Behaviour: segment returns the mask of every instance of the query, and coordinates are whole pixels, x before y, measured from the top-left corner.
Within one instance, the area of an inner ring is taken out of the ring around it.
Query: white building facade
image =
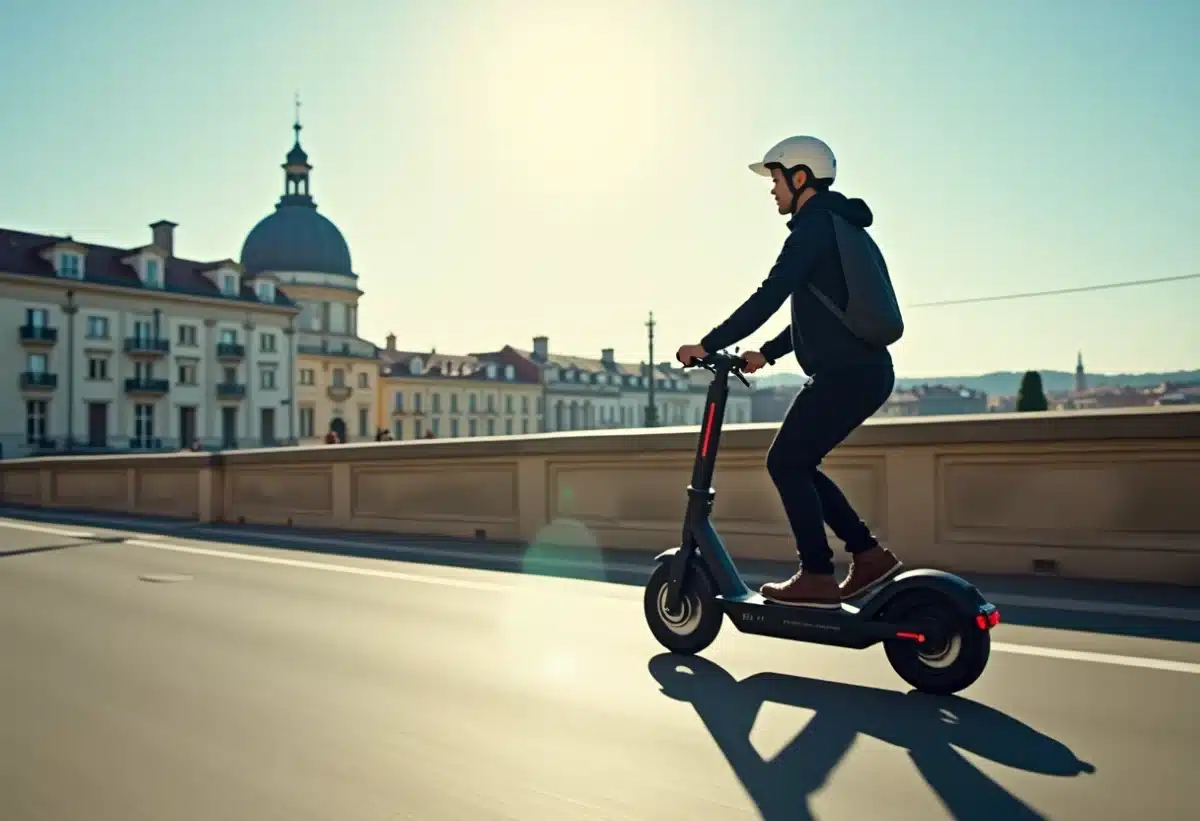
[[[69,452],[242,448],[283,444],[295,439],[294,392],[295,354],[293,322],[298,310],[271,277],[247,278],[241,265],[231,260],[202,263],[174,257],[173,223],[155,223],[150,245],[126,249],[83,244],[63,238],[0,229],[0,333],[12,351],[0,361],[0,402],[0,446],[3,458]]]
[[[613,349],[603,349],[599,358],[555,354],[550,351],[547,337],[534,337],[532,350],[509,348],[486,356],[509,358],[524,364],[535,373],[543,386],[539,407],[543,430],[549,432],[647,427],[651,398],[651,377],[654,381],[655,427],[700,425],[711,375],[705,370],[675,368],[662,364],[652,370],[644,363],[632,364],[617,362]],[[730,383],[725,415],[727,425],[751,422],[751,391],[734,378]]]

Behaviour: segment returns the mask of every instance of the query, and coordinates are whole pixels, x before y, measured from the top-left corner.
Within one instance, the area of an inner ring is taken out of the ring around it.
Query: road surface
[[[399,820],[511,819],[525,821],[724,819],[933,821],[942,818],[1184,821],[1197,818],[1192,781],[1200,743],[1200,647],[1194,627],[1176,627],[1173,640],[1148,638],[1155,624],[1099,632],[1005,623],[993,636],[997,646],[984,679],[956,699],[909,695],[878,649],[854,652],[740,635],[729,624],[702,659],[665,656],[645,629],[637,586],[340,555],[6,518],[0,523],[0,816],[7,821]]]

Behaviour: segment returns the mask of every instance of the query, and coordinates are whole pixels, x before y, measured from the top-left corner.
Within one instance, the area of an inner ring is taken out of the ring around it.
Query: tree
[[[1048,403],[1044,392],[1042,380],[1039,372],[1030,370],[1026,372],[1022,378],[1017,397],[1016,410],[1020,412],[1037,411],[1048,411]]]

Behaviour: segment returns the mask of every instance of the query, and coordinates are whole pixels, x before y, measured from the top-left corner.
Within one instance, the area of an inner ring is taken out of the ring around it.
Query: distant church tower
[[[1077,356],[1077,363],[1075,371],[1075,392],[1081,393],[1087,390],[1087,381],[1081,350]]]

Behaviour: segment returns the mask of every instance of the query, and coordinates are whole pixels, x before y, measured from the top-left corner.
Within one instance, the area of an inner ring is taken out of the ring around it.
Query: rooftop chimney
[[[604,365],[615,365],[614,352],[614,348],[604,348],[602,352],[601,360]]]
[[[394,352],[396,349],[396,338],[395,334],[389,332],[386,337],[386,350]]]
[[[173,245],[173,233],[178,224],[165,220],[161,220],[150,225],[152,229],[152,240],[154,245],[164,250],[168,256],[174,256]]]
[[[533,353],[535,358],[545,361],[548,357],[548,337],[544,336],[539,336],[533,338]]]

